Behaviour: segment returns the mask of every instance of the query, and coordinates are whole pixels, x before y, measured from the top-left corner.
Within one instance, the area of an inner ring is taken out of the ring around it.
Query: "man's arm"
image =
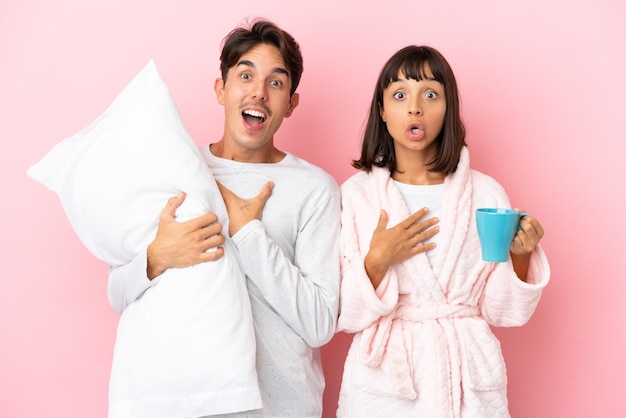
[[[311,201],[317,202],[316,206],[309,209],[308,216],[298,233],[292,254],[286,254],[268,235],[258,217],[250,214],[258,213],[255,208],[262,203],[266,202],[259,198],[267,195],[267,190],[262,190],[258,196],[249,200],[241,199],[224,187],[220,186],[229,214],[233,242],[237,245],[243,271],[260,291],[264,298],[289,326],[293,329],[312,347],[318,347],[329,341],[335,333],[338,309],[339,275],[339,256],[338,243],[340,219],[339,191],[336,186],[332,189],[328,189]]]
[[[110,303],[113,309],[120,313],[147,290],[158,282],[158,278],[167,268],[182,268],[208,261],[213,261],[222,257],[224,253],[222,246],[224,242],[222,227],[218,222],[217,214],[208,213],[196,218],[183,222],[176,221],[176,210],[184,201],[186,196],[183,192],[169,200],[161,214],[155,240],[150,243],[145,251],[141,251],[136,257],[127,264],[110,268],[107,290]]]

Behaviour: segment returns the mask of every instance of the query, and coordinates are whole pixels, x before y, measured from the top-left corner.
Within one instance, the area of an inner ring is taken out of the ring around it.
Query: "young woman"
[[[456,82],[449,64],[439,52],[429,47],[408,46],[395,53],[384,66],[377,82],[364,135],[361,156],[352,166],[361,170],[342,185],[342,230],[341,234],[342,274],[339,329],[355,335],[346,360],[337,417],[508,417],[505,366],[499,343],[489,326],[520,326],[529,320],[549,279],[550,269],[539,242],[543,235],[541,224],[533,216],[525,216],[510,249],[510,259],[503,263],[482,262],[475,222],[475,210],[481,207],[511,207],[506,193],[495,180],[470,168]]]

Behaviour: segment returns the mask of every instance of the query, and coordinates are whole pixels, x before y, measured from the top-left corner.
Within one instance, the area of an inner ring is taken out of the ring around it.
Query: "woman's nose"
[[[409,114],[414,115],[421,115],[422,113],[422,107],[420,101],[416,99],[417,100],[412,100],[409,104]]]

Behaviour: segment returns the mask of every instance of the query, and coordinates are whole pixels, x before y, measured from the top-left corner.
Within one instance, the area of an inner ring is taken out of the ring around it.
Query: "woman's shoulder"
[[[351,176],[342,183],[340,187],[342,188],[348,188],[357,186],[362,184],[368,181],[370,173],[361,170],[357,172]]]
[[[493,177],[477,170],[471,169],[470,172],[471,172],[472,180],[473,187],[476,187],[490,189],[503,189],[502,185]]]
[[[503,186],[493,177],[482,172],[471,169],[471,171],[473,192],[475,197],[479,195],[481,199],[494,199],[498,202],[503,202],[508,201],[508,196]]]
[[[342,191],[355,189],[360,190],[364,188],[371,189],[376,182],[385,181],[389,176],[389,172],[387,169],[376,167],[372,167],[371,171],[367,172],[368,171],[361,170],[349,177],[341,186]]]
[[[373,190],[376,189],[372,172],[359,171],[347,179],[340,187],[340,192],[343,200],[349,199],[352,200],[356,199],[359,200],[372,193]]]

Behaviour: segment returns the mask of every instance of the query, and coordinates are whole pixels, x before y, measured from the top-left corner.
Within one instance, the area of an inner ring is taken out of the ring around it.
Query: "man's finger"
[[[216,183],[221,194],[223,199],[225,200],[232,196],[233,194],[231,191],[218,181],[216,181]]]
[[[219,222],[219,219],[216,213],[209,212],[194,218],[183,222],[186,226],[192,230],[200,229],[208,227]]]
[[[263,187],[259,193],[256,197],[256,199],[258,199],[265,204],[271,195],[273,190],[274,184],[272,181],[268,181]]]
[[[170,217],[174,220],[177,208],[185,201],[186,195],[184,192],[180,192],[177,196],[169,199],[168,200],[164,209],[162,213],[162,216]]]

